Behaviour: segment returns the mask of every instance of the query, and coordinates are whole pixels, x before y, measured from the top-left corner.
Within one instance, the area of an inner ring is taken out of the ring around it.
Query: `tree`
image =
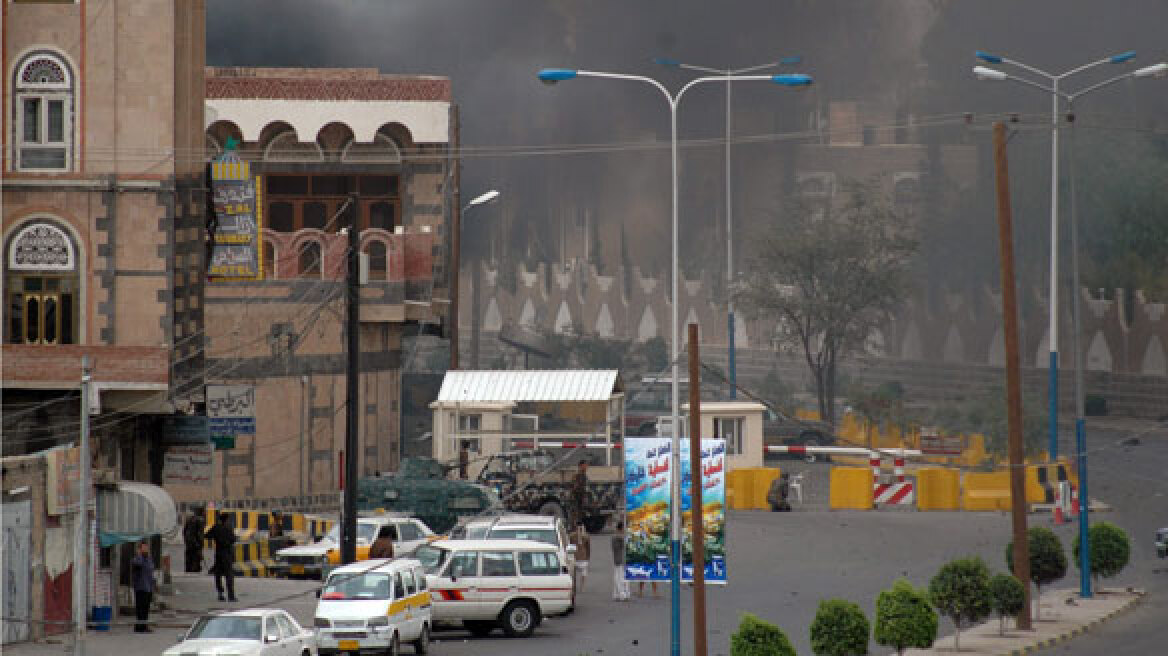
[[[750,613],[745,613],[736,632],[731,637],[731,656],[795,656],[796,652],[784,632],[775,625],[765,621]]]
[[[747,275],[734,293],[736,305],[752,317],[776,322],[776,340],[803,353],[814,380],[821,418],[834,424],[837,362],[862,346],[875,329],[885,324],[893,311],[899,307],[910,289],[909,275],[917,244],[912,225],[897,214],[886,196],[872,184],[849,183],[841,201],[798,198],[788,200],[784,211],[759,234],[747,259]]]
[[[831,599],[820,602],[816,615],[810,629],[812,652],[818,656],[858,656],[867,654],[870,631],[869,623],[862,609],[855,603],[840,599]]]
[[[1009,428],[1005,390],[1001,387],[995,387],[964,402],[941,405],[932,414],[929,422],[945,430],[958,433],[980,433],[986,437],[986,452],[1001,457],[1007,456]],[[1047,428],[1048,416],[1040,409],[1045,407],[1042,402],[1026,396],[1023,401],[1023,446],[1027,455],[1040,455],[1047,445]]]
[[[993,611],[998,614],[1000,622],[1000,634],[1004,636],[1005,617],[1017,615],[1025,607],[1025,590],[1023,585],[1016,577],[1006,574],[996,574],[989,581],[989,587]]]
[[[867,446],[871,449],[873,440],[872,433],[873,429],[895,425],[902,429],[906,428],[908,423],[903,401],[905,388],[898,382],[894,381],[880,384],[873,388],[868,388],[858,384],[849,392],[849,400],[852,407],[865,421],[865,430]]]
[[[900,655],[908,648],[930,648],[936,639],[938,627],[938,615],[930,604],[924,591],[917,589],[904,579],[898,579],[890,589],[882,591],[877,597],[874,624],[874,638],[878,644],[894,648]]]
[[[1034,617],[1038,619],[1040,606],[1041,587],[1061,579],[1066,575],[1067,562],[1062,544],[1057,535],[1047,527],[1030,527],[1027,532],[1030,558],[1030,579],[1035,584],[1037,593],[1034,600]],[[1008,569],[1013,572],[1013,544],[1011,540],[1006,547],[1006,561]]]
[[[992,606],[989,589],[989,570],[981,559],[976,557],[955,560],[948,563],[931,579],[928,590],[930,600],[938,612],[952,620],[956,628],[955,647],[960,650],[959,640],[961,629],[983,620],[991,614]]]
[[[1089,527],[1088,534],[1090,573],[1097,582],[1099,578],[1110,578],[1118,575],[1129,562],[1130,554],[1130,539],[1124,530],[1109,522],[1098,522]],[[1074,559],[1076,567],[1081,569],[1080,542],[1077,534],[1073,544]]]

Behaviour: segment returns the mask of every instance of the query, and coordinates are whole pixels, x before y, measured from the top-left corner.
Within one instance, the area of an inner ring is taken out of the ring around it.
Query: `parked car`
[[[163,656],[222,656],[226,654],[237,654],[241,656],[317,656],[315,637],[312,632],[301,627],[286,611],[279,609],[248,609],[200,617],[185,634],[180,634],[178,644],[163,651]]]
[[[1161,558],[1168,558],[1168,528],[1161,528],[1156,533],[1155,544],[1157,555]]]
[[[434,623],[460,623],[476,637],[485,636],[500,627],[508,637],[529,637],[545,617],[562,614],[570,608],[572,583],[567,567],[560,559],[556,546],[528,540],[439,540],[418,549],[417,557],[425,569],[433,606]]]
[[[763,427],[764,447],[775,446],[835,446],[837,439],[829,424],[818,420],[806,420],[769,410],[764,418]],[[825,455],[806,454],[799,456],[810,463],[819,460],[829,460]],[[781,457],[780,454],[772,457]]]
[[[331,568],[340,564],[340,524],[333,527],[329,534],[314,544],[289,547],[279,550],[275,555],[276,566],[270,569],[276,574],[294,577],[310,577],[323,579]],[[367,559],[369,550],[381,527],[389,525],[395,534],[393,538],[395,556],[408,556],[419,546],[434,538],[434,533],[421,521],[416,518],[388,514],[384,515],[357,518],[357,557],[358,561]]]
[[[323,655],[373,653],[397,656],[402,644],[412,644],[416,654],[425,654],[429,648],[432,625],[432,605],[424,570],[420,562],[411,558],[393,558],[354,563],[334,569],[318,594],[320,599],[314,617],[318,650]]]
[[[572,609],[575,605],[576,586],[575,555],[576,547],[570,543],[568,531],[564,522],[561,518],[553,516],[524,514],[504,514],[499,516],[474,519],[459,525],[451,534],[452,539],[507,539],[530,540],[556,546],[561,563],[565,563],[572,578]]]

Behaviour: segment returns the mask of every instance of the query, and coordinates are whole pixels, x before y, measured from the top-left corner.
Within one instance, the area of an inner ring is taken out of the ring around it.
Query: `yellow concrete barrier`
[[[760,467],[758,468],[739,468],[729,471],[726,476],[726,491],[727,503],[731,509],[768,509],[767,495],[771,482],[779,476],[779,469],[772,467]]]
[[[746,509],[750,508],[750,471],[747,469],[735,469],[728,472],[726,476],[726,489],[727,501],[731,509]]]
[[[968,472],[963,478],[962,510],[975,511],[1011,510],[1011,496],[1008,471],[996,471],[994,472]]]
[[[753,468],[751,472],[751,497],[752,507],[756,509],[769,509],[769,504],[767,500],[767,494],[771,484],[780,474],[779,468],[771,467],[762,467],[758,468]]]
[[[873,506],[873,480],[871,468],[851,467],[837,467],[831,468],[829,490],[829,501],[831,509],[855,509],[870,510]]]
[[[959,470],[946,468],[922,468],[917,471],[917,510],[956,510],[960,508],[961,491]]]

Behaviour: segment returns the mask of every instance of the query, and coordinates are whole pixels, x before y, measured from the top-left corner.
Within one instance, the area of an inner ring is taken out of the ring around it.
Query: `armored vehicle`
[[[551,515],[569,522],[576,504],[573,492],[573,483],[579,462],[585,454],[558,458],[549,450],[534,449],[501,452],[490,456],[480,473],[478,483],[495,490],[506,509],[512,512]],[[620,466],[597,466],[587,468],[588,483],[580,519],[590,533],[597,533],[603,530],[610,516],[617,513],[623,498],[623,478]]]
[[[406,514],[420,519],[437,533],[447,533],[461,517],[478,515],[502,510],[499,499],[491,487],[467,481],[443,478],[447,467],[429,458],[406,458],[397,473],[363,478],[358,481],[357,504],[359,512],[382,510]]]

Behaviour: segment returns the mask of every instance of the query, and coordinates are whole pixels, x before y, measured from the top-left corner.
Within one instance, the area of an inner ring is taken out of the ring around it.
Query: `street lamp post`
[[[681,563],[680,540],[680,429],[679,406],[679,321],[678,230],[678,161],[677,108],[681,99],[688,90],[697,85],[710,82],[753,81],[767,81],[785,86],[802,87],[812,84],[811,76],[800,74],[765,75],[719,75],[702,77],[689,81],[675,94],[671,94],[658,80],[645,76],[582,70],[553,68],[540,70],[538,78],[545,83],[552,84],[580,77],[586,77],[632,81],[650,85],[660,91],[666,100],[670,111],[672,188],[671,205],[672,230],[671,377],[671,492],[670,523],[671,529],[671,620],[670,653],[675,656],[680,654],[680,575]]]
[[[982,61],[993,64],[1009,64],[1044,78],[1049,83],[1049,87],[999,71],[979,66],[973,70],[979,79],[1000,80],[1009,80],[1047,91],[1051,97],[1051,127],[1052,131],[1051,160],[1050,278],[1049,283],[1049,385],[1049,457],[1051,462],[1057,461],[1058,452],[1058,348],[1059,338],[1058,311],[1058,163],[1058,118],[1060,97],[1069,97],[1058,90],[1062,79],[1104,64],[1119,64],[1132,60],[1136,53],[1132,51],[1117,54],[1070,70],[1060,74],[1052,74],[1011,59],[983,51],[976,51],[975,56]]]
[[[460,314],[459,310],[460,294],[461,231],[462,225],[461,219],[470,209],[493,202],[500,196],[500,192],[492,189],[478,196],[465,205],[458,214],[458,223],[451,228],[451,286],[450,291],[451,297],[450,316],[451,327],[450,348],[451,352],[450,369],[460,369],[459,349],[460,329]],[[472,279],[472,283],[477,287],[477,269]]]
[[[1134,51],[1125,52],[1080,67],[1059,75],[1053,75],[1000,56],[978,51],[975,56],[989,63],[1008,63],[1045,77],[1051,82],[1049,87],[1036,82],[982,66],[977,66],[972,70],[979,79],[998,81],[1011,81],[1039,89],[1050,94],[1052,98],[1052,177],[1051,182],[1052,204],[1051,225],[1050,348],[1050,456],[1053,462],[1057,456],[1057,243],[1058,101],[1063,98],[1071,108],[1078,98],[1126,79],[1137,78],[1163,77],[1168,74],[1168,63],[1160,63],[1115,76],[1072,93],[1061,92],[1057,85],[1061,79],[1102,64],[1128,62],[1136,56]],[[1088,525],[1089,499],[1088,495],[1084,397],[1080,337],[1081,328],[1078,297],[1079,289],[1079,277],[1077,243],[1077,229],[1074,223],[1074,207],[1072,203],[1072,269],[1073,347],[1075,351],[1075,370],[1074,387],[1076,415],[1075,425],[1076,457],[1079,481],[1080,559],[1080,593],[1082,597],[1092,597],[1089,559]],[[1072,195],[1074,190],[1072,177]]]
[[[733,263],[733,240],[731,162],[732,113],[731,97],[732,80],[726,80],[725,136],[725,182],[727,267],[726,276],[727,298],[727,372],[729,380],[729,394],[731,399],[737,398],[736,371],[736,325],[732,289],[735,278]],[[721,69],[689,64],[666,58],[658,58],[653,60],[660,65],[718,75],[733,76],[774,68],[781,65],[792,65],[801,62],[801,56],[793,56],[763,64],[735,69]]]

